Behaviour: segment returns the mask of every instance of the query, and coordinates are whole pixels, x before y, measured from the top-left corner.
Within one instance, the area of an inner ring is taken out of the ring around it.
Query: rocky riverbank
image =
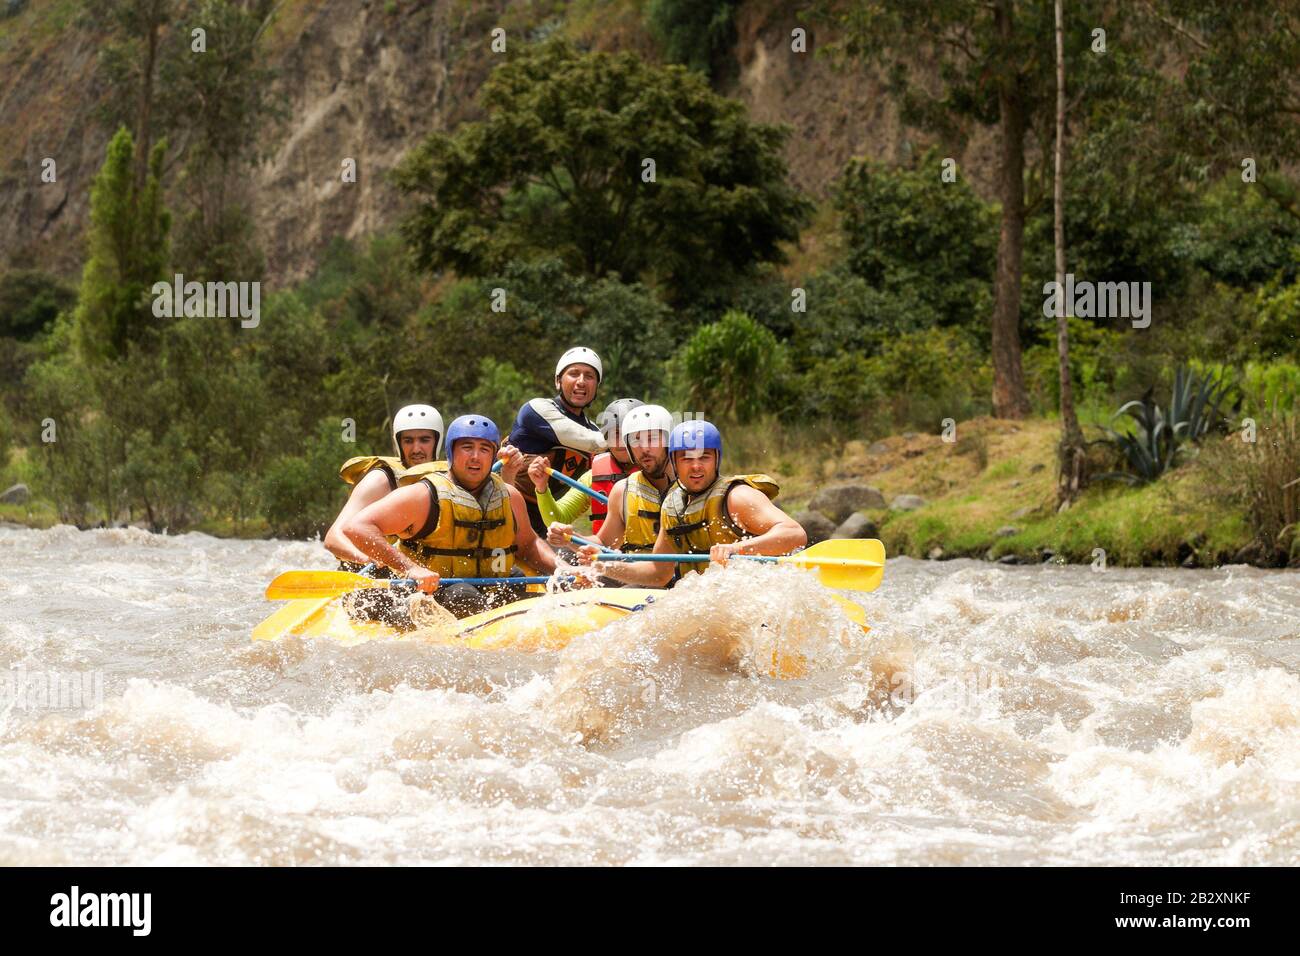
[[[1212,479],[1195,460],[1156,483],[1136,488],[1114,482],[1097,482],[1067,511],[1057,512],[1055,458],[1058,424],[1052,420],[1005,421],[983,418],[959,423],[947,441],[940,435],[908,433],[873,442],[850,442],[824,462],[825,480],[815,490],[806,482],[795,481],[783,506],[800,521],[813,541],[834,537],[881,537],[891,554],[934,560],[967,557],[1012,564],[1055,562],[1148,566],[1212,567],[1230,563],[1300,567],[1300,548],[1281,556],[1260,544],[1246,514],[1228,507],[1210,489]]]

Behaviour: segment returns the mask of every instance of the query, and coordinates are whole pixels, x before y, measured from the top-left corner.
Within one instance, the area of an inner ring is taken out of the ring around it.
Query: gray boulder
[[[30,499],[30,490],[25,484],[19,483],[12,486],[0,493],[0,504],[24,504]]]
[[[861,510],[886,507],[885,499],[878,489],[863,484],[851,483],[824,486],[814,495],[808,505],[811,510],[819,511],[835,523],[841,523],[854,513]]]
[[[910,511],[925,507],[926,501],[921,496],[908,494],[904,494],[896,496],[889,506],[891,510],[900,511]]]
[[[1020,533],[1020,529],[1013,526],[1002,526],[995,532],[995,536],[1000,538],[1013,536]]]
[[[818,511],[806,510],[794,515],[794,519],[802,526],[808,537],[808,544],[812,545],[829,539],[835,534],[836,526],[832,521]]]
[[[855,513],[848,516],[833,533],[833,537],[839,539],[865,539],[876,538],[880,532],[875,522],[860,514]]]

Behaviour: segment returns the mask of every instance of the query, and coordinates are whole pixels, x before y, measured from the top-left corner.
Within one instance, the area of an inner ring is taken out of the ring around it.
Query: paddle
[[[577,535],[571,535],[569,540],[580,546],[593,546],[598,548],[602,553],[609,554],[621,554],[617,550],[607,547],[596,541],[583,538]]]
[[[343,571],[288,571],[277,576],[267,588],[266,598],[270,600],[332,598],[357,590],[379,588],[414,589],[416,582],[411,579],[377,579]],[[522,577],[488,578],[441,578],[439,587],[459,583],[474,585],[527,584],[543,584],[552,579],[546,576]],[[567,581],[573,578],[560,578]]]
[[[608,504],[608,497],[588,486],[562,473],[550,468],[547,469],[550,476],[575,489],[581,491],[601,503]]]
[[[733,558],[769,563],[791,564],[816,570],[822,584],[833,589],[872,591],[878,587],[883,577],[885,551],[882,543],[875,539],[838,539],[823,542],[799,552],[786,556],[732,555]],[[602,561],[635,561],[701,563],[710,561],[709,554],[670,554],[609,552],[602,555]]]

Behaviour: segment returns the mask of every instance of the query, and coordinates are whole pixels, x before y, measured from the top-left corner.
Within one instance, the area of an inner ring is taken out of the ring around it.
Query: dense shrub
[[[71,308],[76,302],[76,292],[58,278],[38,270],[14,270],[0,276],[0,337],[25,341],[48,328],[59,313]]]
[[[879,354],[869,360],[873,376],[886,398],[884,402],[894,423],[936,432],[945,418],[962,419],[989,413],[992,372],[988,360],[960,330],[935,328],[906,334],[887,342]]]
[[[674,369],[674,376],[689,405],[721,420],[747,422],[761,411],[785,369],[785,353],[774,335],[743,312],[729,311],[719,321],[698,329],[683,348]]]
[[[273,533],[284,537],[299,538],[321,535],[326,531],[346,499],[346,487],[338,478],[338,468],[343,461],[357,453],[354,446],[343,441],[337,423],[331,420],[322,420],[301,451],[277,457],[265,468],[258,483],[265,516]]]

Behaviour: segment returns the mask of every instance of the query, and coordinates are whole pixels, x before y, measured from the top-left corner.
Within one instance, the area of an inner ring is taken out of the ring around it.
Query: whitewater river
[[[80,532],[63,526],[48,531],[0,530],[0,784],[0,864],[733,864],[1300,864],[1300,574],[1237,567],[1200,571],[1001,567],[970,561],[890,560],[881,590],[861,597],[873,630],[865,636],[799,570],[763,567],[710,571],[640,612],[555,652],[479,651],[416,642],[352,647],[298,640],[251,643],[250,629],[273,609],[261,591],[278,571],[331,566],[317,543],[155,536],[134,529]],[[785,681],[770,676],[773,654],[806,660],[806,676]]]

